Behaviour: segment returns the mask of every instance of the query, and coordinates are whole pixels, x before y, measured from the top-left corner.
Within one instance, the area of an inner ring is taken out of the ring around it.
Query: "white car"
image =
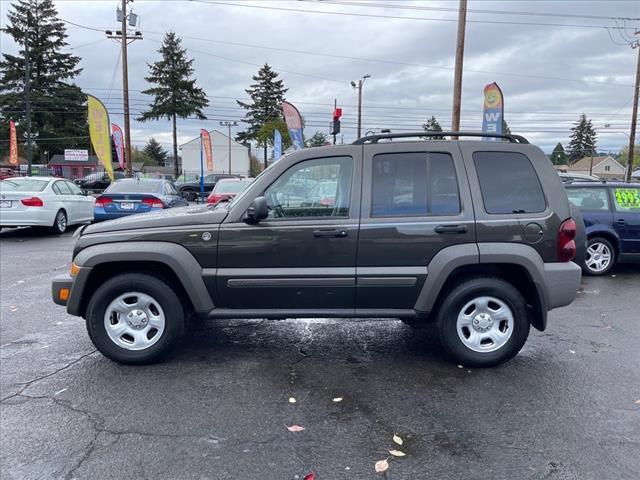
[[[69,225],[88,223],[94,220],[94,197],[86,196],[78,186],[68,180],[54,177],[13,177],[0,181],[0,227],[36,226],[49,227],[56,233],[63,233]]]

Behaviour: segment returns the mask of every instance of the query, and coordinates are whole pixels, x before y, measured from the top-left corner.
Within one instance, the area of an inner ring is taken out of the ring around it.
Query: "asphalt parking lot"
[[[521,354],[503,367],[483,370],[462,368],[446,359],[431,328],[415,330],[397,321],[333,319],[205,322],[192,325],[178,352],[166,363],[145,367],[122,367],[96,353],[81,321],[50,301],[50,279],[68,269],[73,239],[70,232],[58,238],[26,229],[0,232],[0,375],[1,395],[0,478],[5,479],[301,479],[311,471],[317,479],[637,479],[640,465],[640,265],[618,267],[605,278],[585,278],[574,305],[551,312],[547,332],[533,331]],[[374,462],[391,457],[387,450],[396,448],[407,453],[403,458],[391,458],[386,474],[375,474]],[[405,441],[400,448],[391,441],[395,432]],[[286,426],[301,425],[305,431],[289,432]]]

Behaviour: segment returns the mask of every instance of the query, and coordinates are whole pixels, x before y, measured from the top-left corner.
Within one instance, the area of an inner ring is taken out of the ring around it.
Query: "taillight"
[[[214,194],[212,193],[207,199],[207,203],[212,204],[216,204],[228,196],[221,194]]]
[[[38,197],[29,197],[31,198],[26,198],[21,200],[21,203],[26,206],[31,207],[41,207],[44,205],[42,200]]]
[[[112,204],[113,202],[113,200],[111,198],[107,197],[98,197],[95,202],[95,206],[96,206],[102,207],[108,204]]]
[[[577,227],[575,222],[573,219],[569,218],[562,223],[559,228],[557,242],[557,246],[558,262],[569,262],[576,256],[576,246],[575,239]]]
[[[164,205],[162,201],[156,198],[147,197],[142,200],[142,203],[148,205],[152,208],[164,208]]]

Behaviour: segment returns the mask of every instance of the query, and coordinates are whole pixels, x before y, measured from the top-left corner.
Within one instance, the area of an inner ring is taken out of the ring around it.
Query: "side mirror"
[[[254,199],[254,200],[247,210],[245,220],[248,223],[257,223],[261,220],[267,218],[268,214],[268,208],[267,201],[266,197],[262,196]]]

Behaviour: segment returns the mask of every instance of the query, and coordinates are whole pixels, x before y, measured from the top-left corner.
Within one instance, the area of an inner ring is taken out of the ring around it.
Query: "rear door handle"
[[[347,237],[347,231],[343,229],[319,229],[313,231],[313,235],[318,238],[335,237]]]
[[[618,219],[617,218],[616,223],[620,225],[625,225],[625,220],[623,219]]]
[[[435,228],[435,232],[441,234],[446,234],[467,233],[467,225],[440,225]]]

